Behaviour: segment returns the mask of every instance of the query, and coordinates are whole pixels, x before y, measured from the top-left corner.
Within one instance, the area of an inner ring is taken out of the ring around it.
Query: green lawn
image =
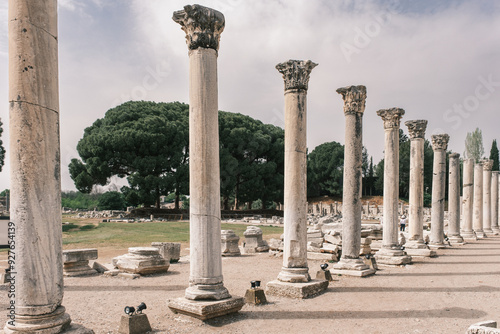
[[[130,247],[147,245],[154,241],[169,242],[189,242],[189,222],[152,222],[132,223],[112,222],[100,223],[96,225],[74,221],[69,224],[63,225],[63,245],[79,244],[96,247],[101,246],[111,246]],[[243,233],[246,229],[247,225],[233,224],[222,224],[222,229],[232,230],[243,239]],[[283,233],[283,227],[258,226],[262,228],[264,235],[269,235],[278,236]]]

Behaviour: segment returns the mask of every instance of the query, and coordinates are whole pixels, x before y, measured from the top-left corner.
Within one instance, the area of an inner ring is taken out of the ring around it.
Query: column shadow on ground
[[[248,311],[242,311],[237,314],[206,320],[205,324],[215,327],[221,327],[236,322],[246,320],[298,320],[305,319],[309,320],[318,319],[338,320],[345,319],[395,319],[399,318],[404,319],[440,318],[457,319],[478,319],[487,315],[485,311],[456,307],[449,308],[425,310],[414,310],[360,311],[274,311],[270,310]]]
[[[463,261],[458,261],[456,262],[434,262],[431,264],[448,264],[452,265],[463,264],[500,264],[500,261],[475,261],[471,262]],[[424,263],[429,263],[427,262],[421,262]]]
[[[495,275],[500,275],[500,271],[496,271],[492,272],[460,272],[438,273],[385,273],[387,274],[377,272],[376,276],[432,276],[462,276],[467,275],[467,276],[471,275],[474,276]]]
[[[370,287],[345,287],[331,288],[331,292],[336,293],[355,293],[359,292],[366,293],[378,292],[382,293],[391,292],[454,292],[471,292],[475,293],[490,292],[500,292],[500,287],[495,287],[491,286],[481,285],[482,286],[462,287],[423,287],[419,288],[411,287],[380,287],[376,286]]]

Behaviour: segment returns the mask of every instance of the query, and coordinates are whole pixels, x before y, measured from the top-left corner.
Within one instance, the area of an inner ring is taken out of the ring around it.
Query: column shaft
[[[477,237],[482,238],[484,237],[483,224],[483,197],[482,199],[483,193],[482,189],[483,185],[483,166],[479,163],[477,163],[474,168],[474,183],[473,206],[473,229]]]
[[[398,243],[398,189],[399,161],[398,157],[399,145],[399,127],[395,128],[385,128],[385,149],[384,172],[384,185],[383,196],[384,200],[383,215],[383,247],[388,248],[394,248]]]
[[[410,158],[410,183],[409,206],[409,223],[410,241],[414,241],[419,244],[424,244],[423,235],[423,211],[424,177],[424,145],[425,139],[421,138],[411,139]]]
[[[483,163],[483,231],[488,234],[492,234],[491,221],[492,212],[491,201],[491,181],[493,160],[484,160]]]
[[[493,232],[498,234],[500,232],[498,223],[499,221],[499,173],[498,171],[494,171],[493,173],[492,171],[491,192],[492,214],[492,224],[491,224]]]
[[[445,188],[446,160],[446,154],[445,150],[440,149],[434,151],[433,172],[432,197],[431,220],[431,229],[430,244],[440,245],[443,244],[444,238],[444,210]]]
[[[449,179],[448,202],[448,215],[449,219],[448,228],[448,237],[451,242],[457,243],[461,243],[464,241],[460,235],[460,188],[459,153],[452,153],[449,157]]]
[[[462,236],[466,238],[476,238],[472,227],[473,215],[473,196],[474,188],[473,190],[474,172],[474,159],[465,159],[463,162],[463,223],[463,227]]]

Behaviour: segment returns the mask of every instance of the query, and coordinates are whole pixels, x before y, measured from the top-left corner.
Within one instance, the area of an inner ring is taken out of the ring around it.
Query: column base
[[[404,245],[405,249],[405,253],[406,251],[408,254],[408,249],[428,249],[428,247],[424,242],[423,240],[418,241],[416,240],[408,240]]]
[[[181,297],[167,302],[169,309],[176,314],[182,314],[199,319],[203,321],[209,319],[222,316],[229,314],[238,312],[244,306],[245,302],[244,298],[240,297],[231,297],[223,300],[211,301],[206,301],[191,300]]]
[[[405,250],[406,254],[412,257],[437,257],[437,255],[436,251],[428,249],[429,248],[411,248],[405,247]]]
[[[466,242],[469,241],[476,241],[477,239],[476,235],[474,231],[461,231],[461,235]]]
[[[290,268],[282,267],[282,269],[277,278],[279,281],[293,283],[304,283],[308,282],[312,279],[311,278],[308,272],[308,268]]]
[[[329,282],[326,280],[312,280],[308,282],[300,283],[292,283],[275,280],[269,282],[266,286],[266,293],[270,295],[285,297],[302,299],[312,297],[319,294],[323,292],[328,288]]]
[[[500,233],[500,228],[498,227],[492,227],[493,232],[495,235],[499,235]]]
[[[17,333],[44,334],[52,334],[61,333],[71,328],[70,327],[71,319],[69,314],[65,313],[65,308],[62,306],[58,306],[55,311],[49,314],[28,316],[22,315],[16,315],[15,322],[15,326],[12,326],[7,322],[3,332],[6,334]]]
[[[483,232],[485,231],[475,231],[476,237],[479,239],[487,238],[487,235]]]
[[[84,260],[84,261],[73,262],[69,263],[65,263],[63,267],[63,273],[64,277],[72,277],[85,276],[97,274],[97,271],[89,266],[89,262],[88,260]]]
[[[491,229],[484,229],[484,233],[488,236],[492,236],[495,235],[494,231]]]
[[[450,248],[450,246],[449,244],[441,243],[429,243],[428,246],[431,249],[443,249]]]
[[[386,265],[395,266],[410,264],[412,259],[410,255],[409,257],[404,251],[395,249],[381,248],[374,256],[378,264]]]
[[[449,242],[453,245],[464,245],[465,243],[463,237],[460,235],[455,235],[447,237],[449,238]]]
[[[186,289],[185,294],[185,298],[189,300],[220,300],[230,298],[231,296],[227,290],[222,283],[218,284],[214,284],[206,285],[199,284],[195,285],[195,284],[191,285]]]
[[[330,270],[331,273],[344,275],[351,276],[363,277],[375,274],[375,269],[371,268],[366,264],[365,264],[363,260],[359,258],[355,259],[341,258],[339,262],[332,267],[334,268]]]

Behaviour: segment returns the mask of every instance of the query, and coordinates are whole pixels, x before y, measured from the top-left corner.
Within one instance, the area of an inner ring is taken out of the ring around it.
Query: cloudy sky
[[[366,85],[368,94],[364,119],[364,144],[377,163],[383,156],[383,123],[375,112],[380,109],[399,107],[407,110],[403,120],[429,119],[427,138],[433,133],[450,133],[450,150],[463,153],[465,135],[477,127],[482,129],[485,149],[488,153],[493,139],[500,139],[500,1],[481,0],[455,1],[423,0],[419,1],[275,0],[198,0],[199,4],[217,9],[225,15],[226,26],[221,38],[219,54],[219,109],[240,113],[283,127],[283,80],[274,65],[289,59],[309,59],[320,64],[312,71],[308,94],[308,146],[310,151],[319,144],[330,141],[344,142],[344,120],[341,96],[334,92],[337,88],[350,85]],[[59,0],[59,54],[62,168],[62,189],[75,189],[67,168],[71,158],[78,157],[76,145],[84,130],[109,109],[129,100],[176,101],[188,102],[188,56],[183,31],[171,18],[173,11],[181,9],[187,2],[175,0]],[[8,73],[7,0],[0,3],[0,97],[0,116],[4,124],[3,143],[8,150]],[[0,190],[9,187],[9,163],[8,159],[0,176]]]

